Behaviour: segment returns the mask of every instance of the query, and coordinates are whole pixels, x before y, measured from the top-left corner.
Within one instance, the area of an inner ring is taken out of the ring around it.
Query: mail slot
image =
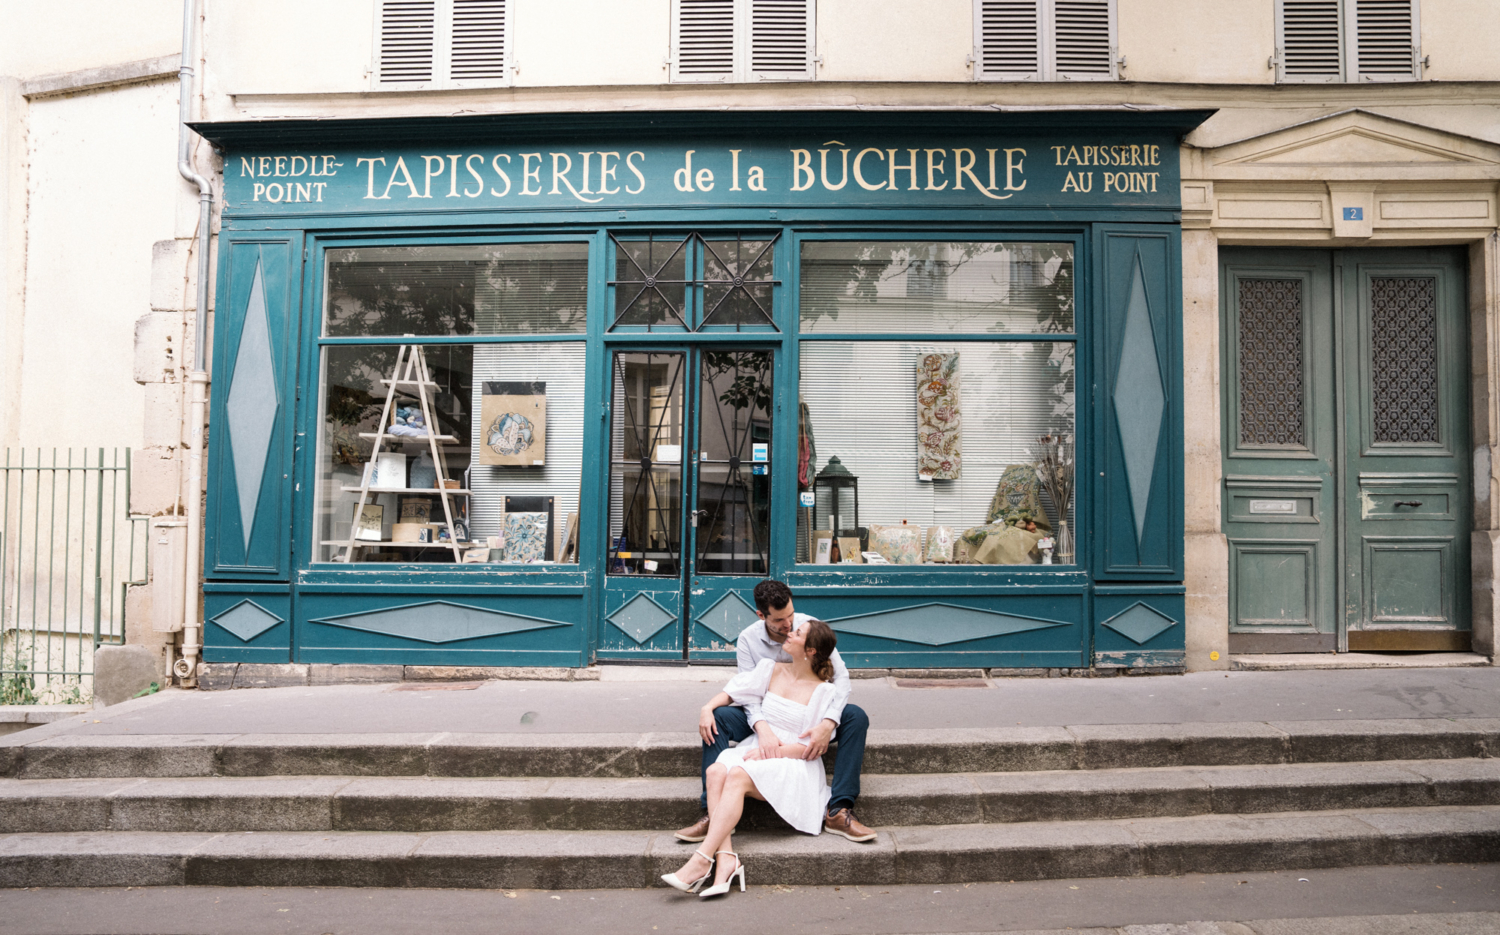
[[[1249,513],[1254,514],[1272,514],[1293,515],[1297,514],[1297,501],[1293,499],[1251,499],[1249,503]]]

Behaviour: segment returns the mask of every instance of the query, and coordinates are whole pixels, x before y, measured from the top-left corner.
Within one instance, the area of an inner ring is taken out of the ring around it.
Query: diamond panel
[[[416,604],[318,619],[311,622],[431,643],[444,643],[569,625],[563,622],[526,616],[443,601],[431,601]]]
[[[758,616],[753,608],[738,594],[732,591],[725,594],[707,610],[697,618],[696,622],[710,630],[726,642],[734,643],[741,631],[758,620]]]
[[[1138,539],[1143,536],[1145,521],[1166,399],[1140,263],[1137,258],[1128,304],[1120,354],[1120,364],[1113,395]]]
[[[1302,281],[1247,279],[1239,283],[1239,325],[1240,443],[1247,445],[1304,446],[1303,341]]]
[[[1065,626],[1064,622],[1016,615],[941,603],[923,604],[826,621],[838,633],[847,633],[935,646],[939,646],[1033,630]]]
[[[1370,373],[1375,442],[1392,443],[1439,443],[1436,278],[1408,278],[1372,278],[1370,287],[1371,325]]]
[[[1144,644],[1168,629],[1176,625],[1177,621],[1143,603],[1139,602],[1124,611],[1104,621],[1103,625],[1130,639],[1139,645]]]
[[[226,414],[236,480],[245,549],[248,553],[263,475],[279,405],[261,265],[257,264],[246,311],[226,405]]]
[[[662,608],[643,592],[638,594],[605,619],[632,638],[636,643],[641,644],[646,642],[667,625],[678,619],[677,615],[672,614]]]
[[[280,623],[283,619],[247,599],[211,618],[212,621],[244,642],[248,642]]]

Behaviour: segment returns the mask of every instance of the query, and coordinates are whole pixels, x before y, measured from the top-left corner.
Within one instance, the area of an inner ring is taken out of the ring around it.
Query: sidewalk
[[[867,710],[874,730],[1026,727],[1043,726],[1461,718],[1500,718],[1500,667],[1481,668],[1201,673],[1163,677],[1099,679],[993,679],[981,687],[903,688],[896,679],[861,679],[853,682],[851,700]],[[718,688],[717,683],[685,680],[645,681],[534,682],[497,680],[477,683],[406,683],[241,690],[214,692],[171,690],[0,738],[0,744],[27,744],[54,736],[281,734],[417,734],[445,732],[512,734],[589,734],[692,733],[699,709]]]

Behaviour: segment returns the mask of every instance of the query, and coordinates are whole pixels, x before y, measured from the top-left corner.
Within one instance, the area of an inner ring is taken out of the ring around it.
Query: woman
[[[727,893],[737,876],[742,892],[746,886],[744,866],[732,849],[730,836],[741,816],[746,795],[769,802],[780,816],[798,830],[814,835],[820,833],[830,792],[822,759],[804,760],[807,747],[797,739],[824,718],[833,696],[831,655],[837,643],[834,633],[823,621],[813,619],[793,630],[782,645],[792,662],[761,661],[755,669],[736,675],[708,705],[713,708],[729,704],[761,704],[763,716],[782,743],[774,758],[763,757],[755,736],[722,753],[706,773],[710,826],[702,846],[677,872],[661,876],[666,883],[685,892],[696,892],[715,874],[714,885],[702,891],[701,898]]]

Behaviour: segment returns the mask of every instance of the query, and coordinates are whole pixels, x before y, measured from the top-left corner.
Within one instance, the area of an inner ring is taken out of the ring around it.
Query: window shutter
[[[380,85],[411,85],[431,82],[434,77],[434,55],[436,16],[436,0],[384,0],[380,10],[378,49],[378,80]]]
[[[1041,0],[979,0],[976,11],[976,34],[979,40],[974,62],[980,79],[1037,80],[1042,77],[1041,46]]]
[[[507,19],[506,0],[453,0],[452,47],[450,62],[450,77],[455,82],[506,79],[506,58]]]
[[[1281,0],[1279,16],[1281,79],[1291,81],[1339,81],[1342,75],[1341,0]]]
[[[1055,23],[1053,31],[1055,73],[1057,78],[1111,78],[1115,76],[1111,0],[1055,0]]]
[[[1359,80],[1389,80],[1410,79],[1415,77],[1416,44],[1414,33],[1413,0],[1356,0],[1355,15],[1357,72],[1353,77]]]
[[[673,78],[686,81],[720,81],[732,79],[734,72],[735,33],[735,0],[677,0],[676,45],[673,68]]]
[[[750,0],[750,73],[752,78],[789,80],[813,78],[813,27],[814,19],[813,0]]]

